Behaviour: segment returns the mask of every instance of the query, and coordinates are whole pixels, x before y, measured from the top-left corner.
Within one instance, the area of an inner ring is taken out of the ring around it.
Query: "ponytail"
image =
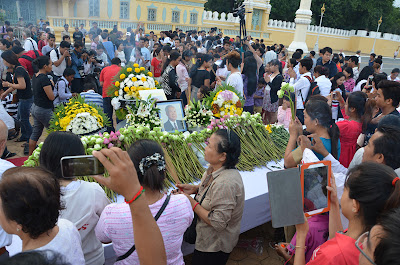
[[[348,98],[348,108],[354,108],[356,111],[357,115],[360,119],[362,123],[362,130],[364,133],[368,125],[372,119],[372,115],[376,104],[375,100],[368,99],[368,96],[364,93],[360,91],[356,91],[356,92],[351,93]]]
[[[50,57],[46,56],[40,56],[33,60],[32,65],[33,69],[35,73],[37,72],[45,66],[50,64]]]
[[[335,120],[331,120],[331,124],[329,129],[328,130],[331,142],[331,153],[335,159],[339,159],[339,153],[338,146],[340,134],[339,126],[338,128],[337,124],[333,121]]]

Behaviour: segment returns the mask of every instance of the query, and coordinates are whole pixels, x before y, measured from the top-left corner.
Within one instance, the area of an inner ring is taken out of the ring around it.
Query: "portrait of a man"
[[[173,100],[169,101],[161,101],[157,102],[157,107],[159,110],[159,114],[162,121],[163,129],[164,131],[169,132],[173,132],[178,131],[182,132],[187,130],[186,124],[184,120],[184,113],[181,100]]]

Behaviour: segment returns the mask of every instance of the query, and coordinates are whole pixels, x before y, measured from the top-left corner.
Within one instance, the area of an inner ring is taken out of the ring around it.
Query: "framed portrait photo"
[[[161,120],[162,130],[168,132],[174,132],[176,131],[183,132],[187,131],[187,127],[186,123],[184,119],[185,116],[182,101],[183,100],[177,99],[176,100],[158,101],[155,106],[159,109],[159,116]]]

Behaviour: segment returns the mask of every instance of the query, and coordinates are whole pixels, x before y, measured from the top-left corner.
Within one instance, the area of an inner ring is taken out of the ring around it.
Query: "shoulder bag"
[[[183,239],[186,242],[190,244],[195,244],[197,235],[196,228],[198,217],[198,216],[195,212],[194,214],[194,218],[191,224],[187,229],[184,234]],[[212,182],[208,187],[201,199],[199,203],[199,205],[201,205],[208,191],[212,184]]]
[[[154,216],[155,221],[157,221],[165,209],[169,202],[170,198],[171,195],[168,195],[166,199],[160,209],[157,213],[155,217]],[[127,258],[134,252],[136,248],[134,244],[124,255],[120,256],[116,259],[116,262],[123,260]]]

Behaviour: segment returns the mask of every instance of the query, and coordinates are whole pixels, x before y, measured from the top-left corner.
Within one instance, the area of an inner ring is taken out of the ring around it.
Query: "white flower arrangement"
[[[128,112],[126,118],[127,122],[127,126],[135,125],[136,126],[144,126],[150,129],[157,127],[161,127],[161,120],[158,116],[159,109],[155,108],[155,100],[149,100],[147,101],[141,100],[137,100],[133,106],[127,106]]]
[[[206,109],[204,105],[203,106],[199,100],[197,103],[191,102],[187,105],[185,107],[185,119],[189,127],[194,127],[205,126],[209,125],[210,122],[213,115],[213,114],[210,110]]]
[[[89,113],[88,112],[84,112],[76,115],[67,127],[66,130],[78,135],[81,135],[93,132],[100,129],[101,127],[99,123],[96,118]]]

